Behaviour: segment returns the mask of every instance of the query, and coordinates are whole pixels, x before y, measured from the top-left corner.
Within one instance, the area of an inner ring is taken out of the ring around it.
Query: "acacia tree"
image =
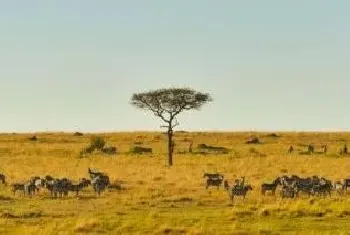
[[[156,116],[160,119],[167,124],[160,127],[167,128],[168,144],[168,163],[171,167],[173,164],[173,149],[174,145],[173,138],[173,128],[179,125],[176,119],[177,115],[184,111],[189,110],[199,110],[205,104],[212,101],[211,97],[208,93],[204,93],[196,91],[190,88],[168,88],[166,89],[161,89],[153,90],[146,92],[133,94],[131,100],[131,104],[141,109],[151,111]]]

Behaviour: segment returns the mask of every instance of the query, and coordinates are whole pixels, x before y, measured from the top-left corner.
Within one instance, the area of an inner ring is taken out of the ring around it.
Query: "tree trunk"
[[[172,166],[173,164],[173,139],[172,141],[173,135],[173,131],[171,127],[172,126],[169,126],[168,133],[168,162],[169,166]]]

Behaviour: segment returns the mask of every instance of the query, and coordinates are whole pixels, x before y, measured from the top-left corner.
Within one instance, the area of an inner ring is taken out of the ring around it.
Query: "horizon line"
[[[350,133],[350,130],[334,130],[336,129],[324,130],[320,129],[318,130],[314,130],[310,129],[306,130],[282,130],[284,129],[276,130],[271,130],[257,129],[251,130],[247,129],[237,130],[214,130],[210,129],[206,130],[188,130],[181,129],[177,130],[174,130],[174,132],[197,133]],[[37,134],[42,133],[40,134],[61,133],[75,133],[77,132],[89,134],[96,134],[119,133],[163,133],[167,131],[147,129],[139,129],[137,130],[105,130],[93,131],[71,130],[49,130],[27,131],[6,131],[4,132],[0,131],[0,134]]]

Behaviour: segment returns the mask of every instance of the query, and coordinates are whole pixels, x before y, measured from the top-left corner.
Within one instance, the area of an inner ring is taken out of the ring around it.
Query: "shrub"
[[[102,137],[98,136],[93,136],[92,138],[91,136],[90,145],[90,146],[100,150],[104,148],[102,147],[104,147],[106,143],[104,139]]]
[[[118,153],[117,152],[117,148],[113,146],[107,146],[109,147],[105,147],[101,149],[102,152],[106,154],[110,154],[110,155]]]
[[[258,137],[253,137],[249,138],[246,142],[246,144],[260,144],[261,142]]]
[[[196,147],[202,150],[211,151],[221,153],[228,153],[229,151],[230,150],[224,147],[211,146],[209,145],[204,144],[200,144]]]
[[[134,146],[133,148],[132,146],[131,152],[134,153],[138,154],[147,153],[152,153],[152,148],[150,148],[139,146]]]
[[[31,137],[28,139],[31,141],[37,141],[38,139],[35,135]]]
[[[266,135],[268,137],[277,138],[281,137],[277,134],[275,133],[271,133]]]
[[[79,132],[75,132],[74,135],[75,136],[83,136],[83,133]]]

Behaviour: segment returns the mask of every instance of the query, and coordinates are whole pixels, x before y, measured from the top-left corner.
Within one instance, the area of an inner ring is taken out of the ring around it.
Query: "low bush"
[[[145,147],[139,146],[134,146],[131,148],[131,152],[137,154],[148,153],[152,153],[152,148]]]
[[[107,146],[109,147],[105,147],[101,149],[102,152],[106,154],[113,155],[111,154],[116,154],[117,152],[117,148],[113,146]]]

